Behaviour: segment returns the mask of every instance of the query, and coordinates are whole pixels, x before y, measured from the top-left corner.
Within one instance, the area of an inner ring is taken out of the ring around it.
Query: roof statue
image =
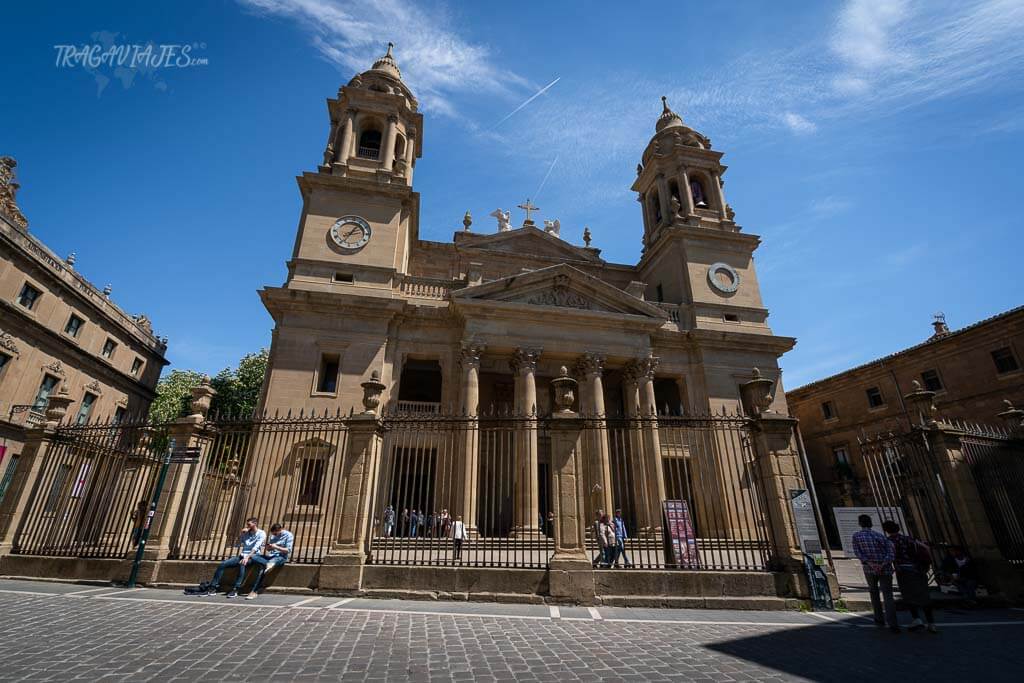
[[[545,232],[552,235],[556,237],[560,237],[560,221],[557,219],[549,221],[550,220],[544,220],[544,228]]]
[[[498,208],[489,214],[491,216],[496,218],[498,222],[498,232],[505,232],[511,230],[510,223],[510,211],[504,211],[500,208]]]
[[[0,213],[7,217],[14,225],[22,230],[27,230],[28,221],[16,203],[16,192],[20,186],[14,179],[14,169],[18,163],[12,157],[4,156],[0,158]]]

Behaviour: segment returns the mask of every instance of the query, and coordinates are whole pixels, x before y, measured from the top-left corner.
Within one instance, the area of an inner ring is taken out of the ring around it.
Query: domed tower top
[[[389,41],[386,54],[374,62],[371,71],[376,71],[388,74],[401,81],[401,72],[392,54],[394,45]]]
[[[656,132],[660,132],[667,127],[679,127],[684,125],[681,117],[670,109],[667,103],[667,97],[662,95],[661,99],[663,103],[663,111],[656,123]]]

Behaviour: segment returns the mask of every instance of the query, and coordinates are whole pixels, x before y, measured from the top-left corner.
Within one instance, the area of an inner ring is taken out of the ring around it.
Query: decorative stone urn
[[[772,390],[774,385],[773,381],[762,377],[759,369],[755,367],[752,371],[752,379],[740,385],[742,403],[744,411],[748,416],[757,417],[768,411],[773,399]]]
[[[936,409],[934,403],[935,392],[923,389],[919,381],[915,380],[912,383],[913,391],[905,395],[904,398],[914,417],[921,426],[928,426],[936,424],[933,413]]]
[[[575,389],[577,385],[577,381],[569,376],[568,370],[564,365],[560,369],[560,375],[551,382],[554,388],[554,400],[558,413],[564,414],[573,412],[572,407],[575,397]]]
[[[192,389],[192,398],[190,406],[192,412],[191,417],[194,418],[205,419],[211,406],[212,398],[218,393],[211,387],[211,379],[208,375],[204,375],[199,385]]]
[[[996,415],[1005,422],[1007,427],[1011,433],[1024,429],[1024,410],[1019,409],[1014,407],[1012,403],[1008,400],[1003,400],[1006,410]]]
[[[386,385],[380,381],[380,372],[374,369],[369,380],[361,384],[364,393],[362,401],[365,409],[363,415],[376,415],[376,412],[381,402],[381,395]]]
[[[47,426],[56,426],[61,422],[67,413],[70,404],[74,402],[63,383],[57,393],[49,397],[47,407],[45,411]]]

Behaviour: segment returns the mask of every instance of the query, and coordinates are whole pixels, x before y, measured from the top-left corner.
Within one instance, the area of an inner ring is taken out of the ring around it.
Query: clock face
[[[371,236],[371,227],[362,217],[349,215],[339,218],[330,229],[330,236],[339,248],[346,251],[356,251],[367,244]]]
[[[732,267],[722,262],[718,262],[711,265],[708,270],[708,278],[709,282],[713,288],[724,294],[728,294],[736,292],[740,284],[740,276]]]

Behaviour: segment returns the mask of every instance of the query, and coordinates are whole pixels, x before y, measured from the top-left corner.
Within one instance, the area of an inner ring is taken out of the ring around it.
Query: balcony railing
[[[425,298],[432,299],[446,299],[449,291],[455,287],[453,281],[410,276],[405,276],[400,280],[399,289],[401,293],[409,297]]]
[[[38,410],[32,405],[12,405],[9,410],[7,416],[7,421],[14,425],[29,427],[39,426],[46,422],[45,410]]]
[[[671,322],[680,323],[680,308],[678,304],[659,302],[655,302],[656,305],[667,313]]]
[[[370,160],[378,160],[380,155],[380,149],[372,147],[363,147],[361,146],[357,148],[357,157]]]
[[[397,412],[401,413],[422,414],[440,414],[440,402],[410,401],[406,401],[398,400],[396,408]]]

